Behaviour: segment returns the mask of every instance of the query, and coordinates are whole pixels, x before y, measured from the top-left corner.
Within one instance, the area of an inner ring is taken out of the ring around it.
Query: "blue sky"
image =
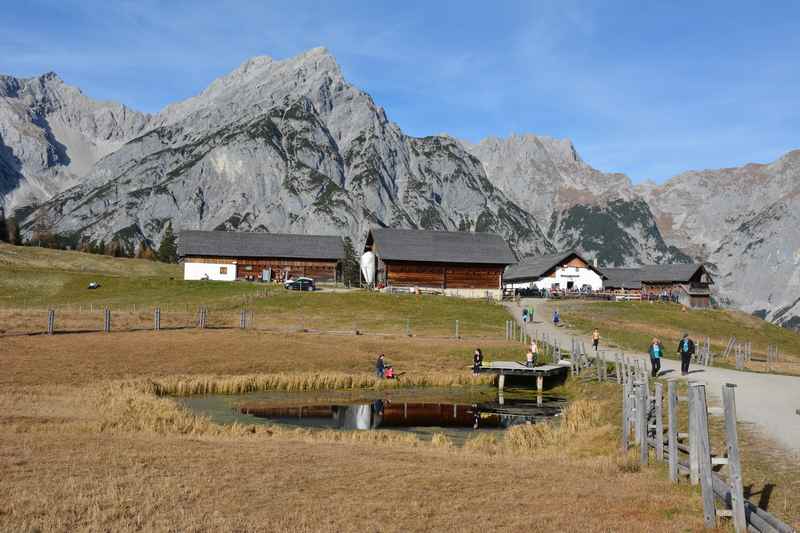
[[[139,110],[155,112],[169,103],[195,94],[254,54],[285,58],[316,46],[325,46],[336,56],[347,78],[370,94],[407,133],[419,136],[444,132],[471,140],[526,132],[572,139],[583,159],[601,170],[625,172],[635,181],[650,179],[660,182],[684,170],[736,166],[749,162],[769,162],[800,145],[800,1],[723,1],[515,2],[442,1],[438,2],[168,1],[29,1],[4,4],[0,37],[0,73],[22,76],[37,75],[51,70],[92,97],[117,100]]]

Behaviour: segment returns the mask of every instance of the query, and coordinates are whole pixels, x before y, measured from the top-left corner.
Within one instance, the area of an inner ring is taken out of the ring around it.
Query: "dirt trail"
[[[688,379],[706,383],[708,394],[715,400],[720,400],[722,387],[727,383],[737,384],[736,394],[737,414],[740,421],[752,423],[761,428],[767,435],[792,452],[800,452],[800,416],[797,412],[800,407],[800,377],[764,374],[692,365]],[[572,336],[585,342],[588,349],[591,345],[590,336],[580,334],[564,327],[555,328],[551,320],[553,306],[549,301],[540,299],[525,299],[520,306],[513,303],[505,304],[517,321],[521,323],[522,306],[534,307],[534,322],[528,326],[530,332],[538,330],[559,338],[562,346],[570,346]],[[662,358],[662,374],[665,379],[685,379],[680,374],[680,361]],[[649,358],[646,353],[605,347],[608,354],[619,353],[644,359],[649,369]]]

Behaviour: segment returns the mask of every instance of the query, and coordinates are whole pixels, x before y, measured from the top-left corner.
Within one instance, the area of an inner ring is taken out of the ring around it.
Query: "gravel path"
[[[737,384],[736,400],[738,420],[757,425],[770,437],[790,451],[800,452],[800,416],[797,412],[800,407],[800,377],[781,376],[692,365],[688,380],[706,382],[708,396],[720,400],[722,387],[727,383]],[[545,331],[550,335],[557,335],[562,346],[570,346],[572,336],[584,341],[588,350],[591,345],[590,335],[581,335],[563,327],[556,328],[550,319],[552,312],[551,302],[540,299],[523,300],[522,305],[534,307],[535,322],[528,326],[530,332],[536,330]],[[680,374],[680,361],[662,358],[662,374],[665,379],[685,379]],[[644,352],[627,351],[616,348],[608,348],[609,353],[621,352],[631,357],[644,358],[649,369],[649,356]],[[512,303],[505,304],[520,324],[522,307]],[[600,349],[604,349],[602,337]]]

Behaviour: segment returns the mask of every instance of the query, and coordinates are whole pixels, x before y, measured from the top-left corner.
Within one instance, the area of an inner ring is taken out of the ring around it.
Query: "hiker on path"
[[[598,328],[594,328],[593,332],[592,333],[592,341],[593,347],[596,353],[598,351],[600,336]]]
[[[482,368],[483,356],[482,351],[477,347],[474,352],[473,359],[473,374],[476,375],[479,373],[481,366]]]
[[[376,375],[379,378],[384,378],[385,366],[385,357],[383,353],[378,356],[375,367]]]
[[[528,309],[526,308],[524,308],[522,312],[522,317],[523,323],[527,324],[529,321]]]
[[[553,324],[557,327],[559,326],[560,322],[560,315],[558,309],[554,309],[552,319],[553,320]]]
[[[683,376],[688,375],[690,362],[692,357],[695,352],[695,346],[694,341],[690,338],[688,333],[684,333],[682,339],[679,343],[678,348],[678,352],[681,358],[681,372]]]
[[[649,351],[650,358],[653,378],[657,377],[660,371],[661,365],[660,360],[663,354],[663,347],[659,339],[654,337],[650,346]]]

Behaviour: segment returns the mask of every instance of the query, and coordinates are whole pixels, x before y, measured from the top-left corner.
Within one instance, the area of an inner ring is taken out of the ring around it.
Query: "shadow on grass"
[[[756,505],[763,510],[768,511],[769,503],[776,484],[766,483],[760,491],[753,492],[753,485],[751,484],[745,487],[743,491],[745,499],[751,499],[755,496],[760,496]]]

